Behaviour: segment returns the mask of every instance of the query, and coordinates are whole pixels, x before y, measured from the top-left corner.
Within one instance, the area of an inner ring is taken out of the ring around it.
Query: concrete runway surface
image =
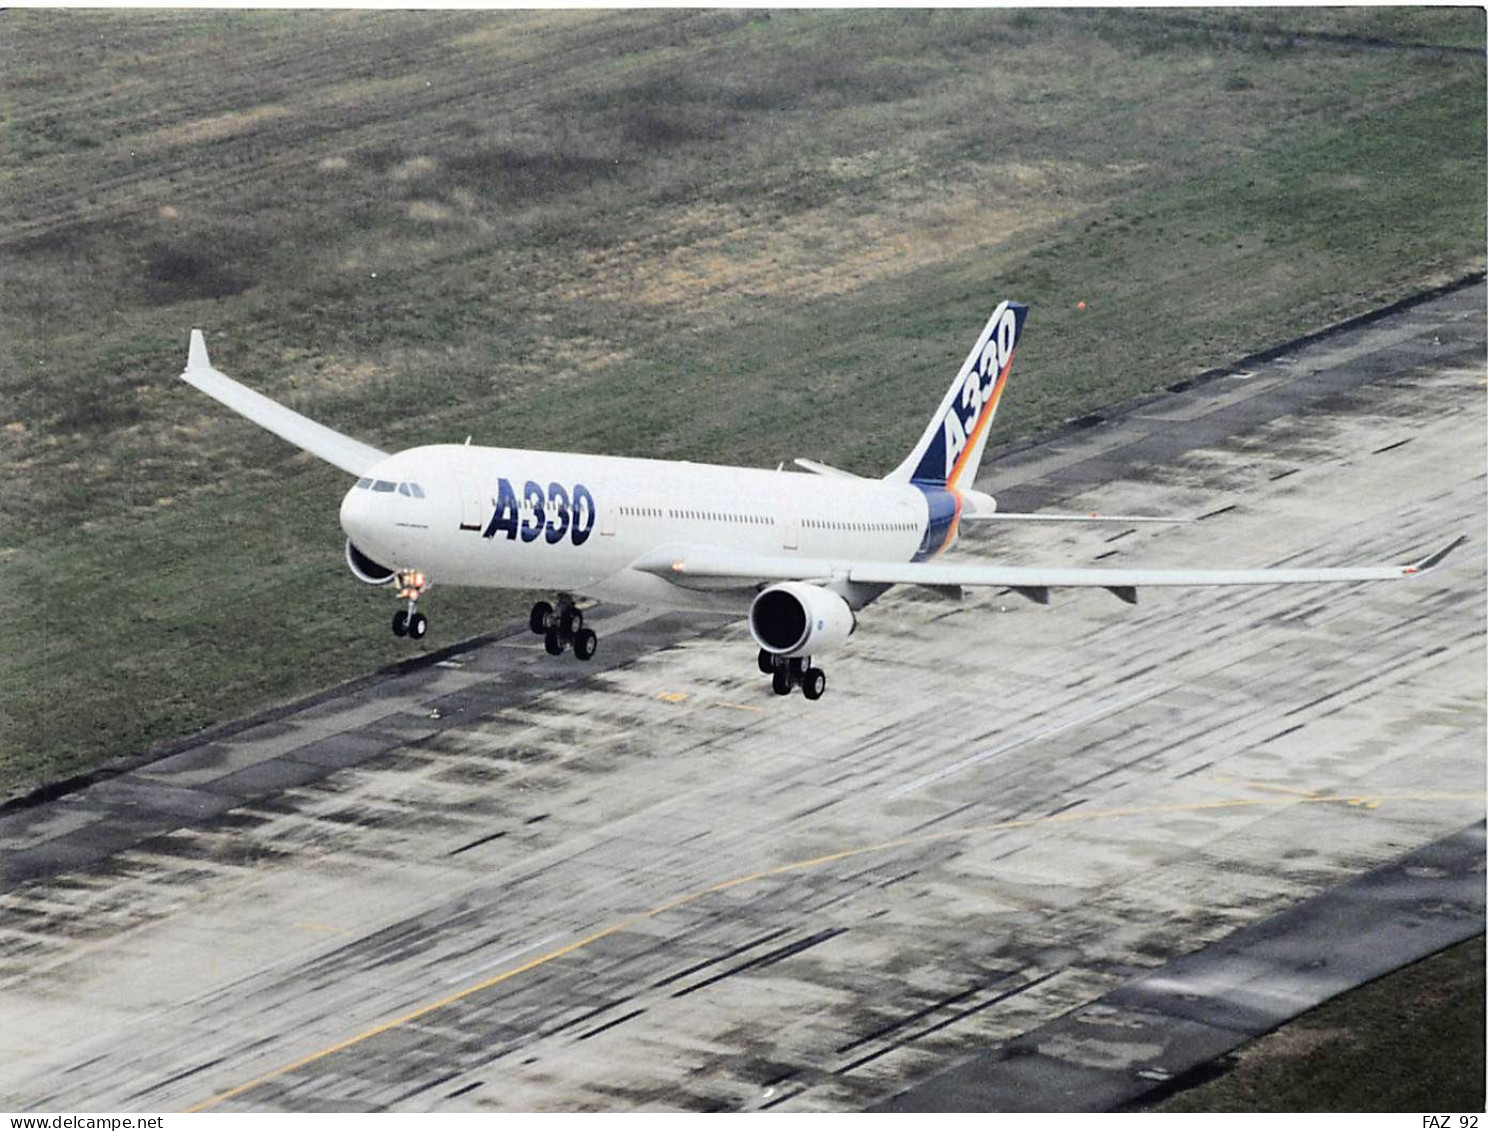
[[[1007,507],[1205,515],[1192,525],[1136,528],[1029,525],[970,534],[956,552],[1044,564],[1258,565],[1402,562],[1469,533],[1445,568],[1411,582],[1294,589],[1145,591],[1134,608],[1103,592],[1054,592],[1050,608],[988,590],[959,604],[899,591],[865,613],[847,649],[820,659],[832,682],[820,703],[771,695],[742,624],[597,608],[600,651],[592,665],[552,658],[516,627],[427,666],[372,677],[57,798],[0,814],[0,1108],[78,1110],[860,1109],[878,1104],[1054,1106],[1073,1065],[1155,1084],[1213,1048],[1178,1031],[1144,1042],[1070,1019],[1151,1016],[1164,993],[1211,1030],[1246,1004],[1233,993],[1290,914],[1393,866],[1394,918],[1313,915],[1292,946],[1406,962],[1430,939],[1482,931],[1481,830],[1485,807],[1485,292],[1480,283],[1328,337],[1257,367],[1135,402],[1091,424],[990,453],[979,483]],[[1356,972],[1268,998],[1264,1018],[1289,1016],[1358,979]],[[994,1082],[998,1051],[1029,1045],[1053,1067]],[[1477,855],[1473,881],[1428,861],[1434,845],[1464,843]]]

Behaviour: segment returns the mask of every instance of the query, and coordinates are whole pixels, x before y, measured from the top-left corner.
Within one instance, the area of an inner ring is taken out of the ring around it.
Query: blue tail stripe
[[[1028,309],[1023,303],[1009,302],[1001,305],[992,316],[928,431],[929,443],[909,478],[926,483],[946,483],[963,452],[970,446],[974,448],[985,444],[987,433],[983,417],[994,412],[1000,392],[996,384],[1010,361],[1021,335]]]

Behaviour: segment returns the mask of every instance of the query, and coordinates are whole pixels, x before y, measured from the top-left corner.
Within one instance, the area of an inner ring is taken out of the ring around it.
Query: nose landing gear
[[[557,610],[549,602],[539,601],[531,609],[529,627],[534,634],[543,636],[545,650],[551,655],[558,656],[571,644],[575,657],[582,661],[590,660],[597,649],[597,636],[594,631],[583,626],[583,613],[567,595],[560,595]]]
[[[417,611],[417,601],[422,594],[427,591],[431,583],[421,571],[406,569],[398,571],[396,577],[398,598],[408,601],[407,610],[399,610],[393,617],[392,628],[395,635],[401,637],[406,636],[414,640],[422,639],[427,633],[429,622],[425,615]]]
[[[771,685],[775,694],[781,696],[788,695],[794,687],[800,687],[805,698],[812,701],[820,699],[826,689],[826,676],[821,668],[812,666],[810,657],[781,657],[760,648],[757,661],[760,672],[771,675]]]

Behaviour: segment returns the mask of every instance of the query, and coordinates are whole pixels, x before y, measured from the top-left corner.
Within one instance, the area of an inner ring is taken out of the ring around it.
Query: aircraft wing
[[[1139,516],[1129,515],[1109,515],[1096,513],[1078,514],[1051,512],[1034,512],[1030,513],[997,511],[992,513],[967,513],[963,511],[960,521],[985,522],[1031,522],[1138,523],[1187,523],[1194,520],[1185,517]]]
[[[187,367],[180,376],[183,380],[275,435],[355,476],[363,476],[370,468],[389,457],[387,453],[324,426],[231,379],[211,366],[202,332],[194,328],[191,333]]]
[[[843,581],[872,585],[915,585],[943,591],[970,586],[1006,587],[1043,604],[1050,588],[1103,588],[1134,604],[1136,589],[1151,586],[1220,586],[1333,583],[1397,580],[1428,573],[1467,539],[1463,536],[1417,562],[1392,565],[1329,567],[1273,567],[1242,569],[1198,569],[1038,567],[966,562],[864,562],[749,554],[714,548],[666,547],[635,562],[633,568],[655,574],[684,587],[713,588],[792,580],[810,582]]]

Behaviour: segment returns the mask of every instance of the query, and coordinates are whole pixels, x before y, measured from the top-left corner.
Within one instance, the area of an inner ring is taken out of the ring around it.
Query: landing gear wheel
[[[422,639],[428,631],[428,618],[422,613],[417,612],[407,619],[407,633],[410,639],[417,640]]]
[[[583,628],[583,615],[581,610],[569,605],[564,607],[561,615],[559,631],[564,639],[574,639]]]
[[[765,649],[760,649],[758,655],[758,666],[761,673],[768,675],[774,671],[774,662],[773,655]]]
[[[544,635],[548,630],[548,624],[553,612],[552,606],[548,602],[540,601],[532,606],[529,621],[529,626],[532,633],[538,635]]]
[[[792,688],[792,680],[788,670],[782,668],[774,670],[772,678],[772,689],[777,696],[784,696],[789,694]]]
[[[409,628],[409,614],[404,610],[400,610],[394,614],[392,622],[392,631],[397,636],[402,637],[408,634]]]
[[[815,701],[821,697],[825,690],[826,684],[826,678],[824,672],[818,668],[812,668],[805,672],[801,678],[801,685],[803,694],[807,700]]]
[[[557,656],[563,652],[564,648],[564,644],[557,631],[550,629],[545,633],[544,640],[545,649],[550,655]]]
[[[575,657],[582,661],[587,661],[593,656],[597,647],[597,637],[594,631],[590,629],[581,629],[573,636],[573,648]]]

